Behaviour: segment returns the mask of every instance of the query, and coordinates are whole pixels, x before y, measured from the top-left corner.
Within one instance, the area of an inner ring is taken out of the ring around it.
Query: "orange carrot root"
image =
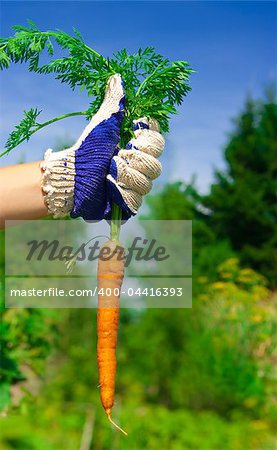
[[[98,287],[99,291],[98,302],[97,329],[98,338],[97,347],[97,354],[101,402],[109,420],[116,428],[126,435],[128,434],[118,426],[111,418],[111,411],[114,404],[115,379],[116,371],[116,350],[119,316],[119,309],[120,291],[124,275],[124,261],[122,257],[123,251],[122,245],[118,242],[109,240],[102,247],[105,251],[105,258],[99,258],[98,263]],[[110,253],[112,257],[107,260],[106,256]]]

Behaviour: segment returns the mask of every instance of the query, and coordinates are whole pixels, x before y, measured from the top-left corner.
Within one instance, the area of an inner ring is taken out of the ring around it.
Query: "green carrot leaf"
[[[81,34],[75,27],[73,37],[61,30],[42,31],[29,19],[27,27],[17,25],[12,28],[16,31],[13,36],[6,38],[0,38],[0,70],[6,69],[13,63],[28,63],[28,70],[43,75],[52,75],[62,83],[68,84],[71,89],[85,90],[90,98],[89,105],[85,113],[88,120],[96,113],[103,99],[107,80],[113,74],[120,73],[124,82],[126,97],[125,115],[123,121],[121,132],[121,142],[126,143],[133,135],[132,130],[133,120],[143,116],[151,117],[157,119],[163,132],[167,132],[169,128],[169,117],[177,112],[176,106],[180,106],[184,98],[190,90],[189,81],[190,76],[193,72],[186,61],[179,61],[171,62],[155,51],[154,47],[139,48],[137,52],[130,54],[125,48],[113,54],[111,58],[105,58],[85,43]],[[39,113],[37,109],[32,109],[24,114],[24,118],[11,134],[6,144],[6,149],[9,151],[28,138],[41,127],[36,127],[36,118]],[[61,48],[64,55],[56,59],[52,59],[57,46]],[[43,55],[43,64],[40,63]],[[48,122],[52,123],[55,119]]]
[[[36,108],[32,108],[28,111],[24,111],[24,117],[18,125],[16,125],[14,131],[10,134],[6,143],[5,147],[8,152],[18,145],[20,143],[24,141],[28,141],[32,133],[33,127],[38,126],[37,122],[37,118],[42,111]]]

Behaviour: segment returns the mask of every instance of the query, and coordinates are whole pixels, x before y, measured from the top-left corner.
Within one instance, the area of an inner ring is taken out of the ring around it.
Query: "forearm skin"
[[[44,201],[43,194],[41,188],[41,177],[42,173],[40,167],[41,161],[31,163],[21,164],[0,168],[0,227],[1,229],[5,228],[5,220],[29,220],[42,218],[49,214]]]

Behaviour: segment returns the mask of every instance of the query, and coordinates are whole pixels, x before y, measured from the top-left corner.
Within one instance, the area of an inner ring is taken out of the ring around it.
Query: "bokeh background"
[[[275,450],[276,403],[277,203],[277,109],[275,92],[276,72],[276,2],[91,2],[1,2],[1,36],[11,35],[11,25],[25,25],[28,17],[42,29],[60,28],[70,33],[75,26],[90,45],[106,57],[126,46],[130,52],[149,45],[172,60],[186,59],[196,72],[191,79],[192,90],[171,125],[163,158],[164,172],[140,214],[152,219],[193,220],[193,308],[185,310],[122,310],[118,348],[117,391],[115,417],[129,432],[128,439],[111,429],[100,406],[96,364],[96,314],[94,310],[71,310],[5,309],[3,302],[1,328],[1,425],[3,449],[38,450],[166,449],[179,450]],[[35,107],[43,110],[42,118],[46,120],[69,111],[87,109],[88,99],[84,93],[74,92],[49,77],[28,73],[25,65],[16,65],[1,73],[1,148],[15,124],[21,120],[23,110]],[[76,139],[85,125],[85,119],[75,117],[47,128],[0,160],[1,165],[41,159],[46,147],[57,148]],[[3,244],[0,270],[4,271]]]

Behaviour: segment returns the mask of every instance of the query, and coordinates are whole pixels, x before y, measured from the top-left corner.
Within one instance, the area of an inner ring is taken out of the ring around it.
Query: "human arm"
[[[43,218],[48,214],[48,210],[45,204],[41,187],[41,178],[42,172],[40,167],[41,161],[32,162],[33,163],[19,164],[0,168],[0,227],[1,229],[5,227],[5,220],[29,220]]]
[[[157,122],[143,118],[134,121],[134,137],[127,145],[126,149],[119,149],[120,128],[124,112],[125,95],[121,78],[118,74],[109,78],[104,99],[102,105],[73,146],[60,152],[54,152],[48,148],[43,162],[9,167],[4,169],[3,184],[13,184],[9,191],[4,185],[2,192],[3,209],[1,208],[2,225],[5,219],[33,219],[45,216],[47,213],[57,216],[71,215],[72,218],[81,217],[87,220],[99,220],[110,217],[112,201],[118,204],[122,210],[122,215],[125,220],[136,214],[142,200],[142,196],[149,192],[152,186],[152,181],[161,173],[161,163],[157,160],[164,148],[164,139],[160,133]]]

